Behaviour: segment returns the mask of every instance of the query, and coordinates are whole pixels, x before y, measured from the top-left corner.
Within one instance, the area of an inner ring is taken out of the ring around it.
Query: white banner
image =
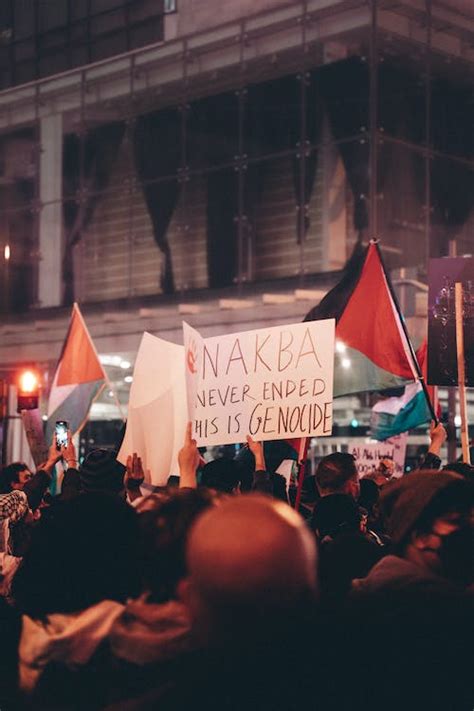
[[[118,459],[125,464],[128,455],[136,452],[141,457],[146,475],[146,482],[153,485],[165,485],[170,474],[178,474],[177,455],[183,444],[187,418],[184,370],[184,351],[183,347],[158,338],[148,333],[144,333],[136,359],[130,395],[126,431]]]
[[[331,319],[268,328],[203,339],[199,333],[187,324],[183,323],[189,420],[193,421],[193,434],[199,446],[243,442],[247,434],[260,441],[311,436],[326,436],[332,433],[332,415],[335,321]]]
[[[394,451],[393,458],[395,467],[393,477],[399,478],[404,475],[406,454],[408,439],[408,432],[405,432],[392,437],[386,440],[386,443],[393,445]]]

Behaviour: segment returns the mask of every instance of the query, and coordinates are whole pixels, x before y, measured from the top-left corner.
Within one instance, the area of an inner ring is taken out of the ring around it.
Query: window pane
[[[66,25],[67,21],[67,17],[68,3],[64,0],[40,0],[38,4],[38,11],[39,27],[40,31],[46,31],[58,27]]]
[[[239,150],[238,141],[239,104],[236,92],[230,92],[191,102],[186,122],[188,161],[191,169],[203,169],[208,167],[234,163]]]
[[[34,32],[35,4],[34,0],[17,0],[13,3],[14,13],[14,39],[17,39],[32,35]]]
[[[115,54],[119,54],[127,51],[127,36],[125,31],[114,34],[92,42],[90,47],[91,55],[91,61],[97,61],[111,56]]]
[[[244,132],[244,150],[252,158],[288,151],[294,151],[300,135],[300,86],[296,74],[262,83],[248,86],[245,107]]]

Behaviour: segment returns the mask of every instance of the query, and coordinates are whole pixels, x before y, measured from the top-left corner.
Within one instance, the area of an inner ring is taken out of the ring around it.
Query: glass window
[[[19,39],[33,35],[35,30],[35,0],[16,0],[13,2],[14,18],[14,40]]]
[[[165,13],[172,13],[177,11],[177,1],[175,0],[164,0],[164,9]]]
[[[40,32],[44,32],[54,28],[63,26],[67,23],[68,3],[63,0],[39,0],[38,5],[38,19]]]
[[[237,92],[232,91],[191,102],[189,109],[186,114],[186,126],[188,161],[191,169],[200,169],[227,164],[233,164],[239,151],[239,103]]]

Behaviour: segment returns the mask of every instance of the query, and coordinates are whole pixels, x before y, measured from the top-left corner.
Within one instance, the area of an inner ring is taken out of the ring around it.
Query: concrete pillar
[[[61,304],[62,288],[62,257],[63,253],[62,242],[63,223],[62,210],[62,148],[63,144],[62,125],[62,115],[58,114],[41,119],[40,132],[41,149],[40,156],[40,200],[43,206],[39,217],[39,248],[40,252],[39,273],[39,302],[42,307],[56,306]]]

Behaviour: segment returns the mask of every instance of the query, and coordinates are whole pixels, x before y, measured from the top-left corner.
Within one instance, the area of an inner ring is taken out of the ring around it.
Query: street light
[[[38,409],[40,381],[37,373],[29,369],[21,372],[18,379],[17,411],[36,409]]]

